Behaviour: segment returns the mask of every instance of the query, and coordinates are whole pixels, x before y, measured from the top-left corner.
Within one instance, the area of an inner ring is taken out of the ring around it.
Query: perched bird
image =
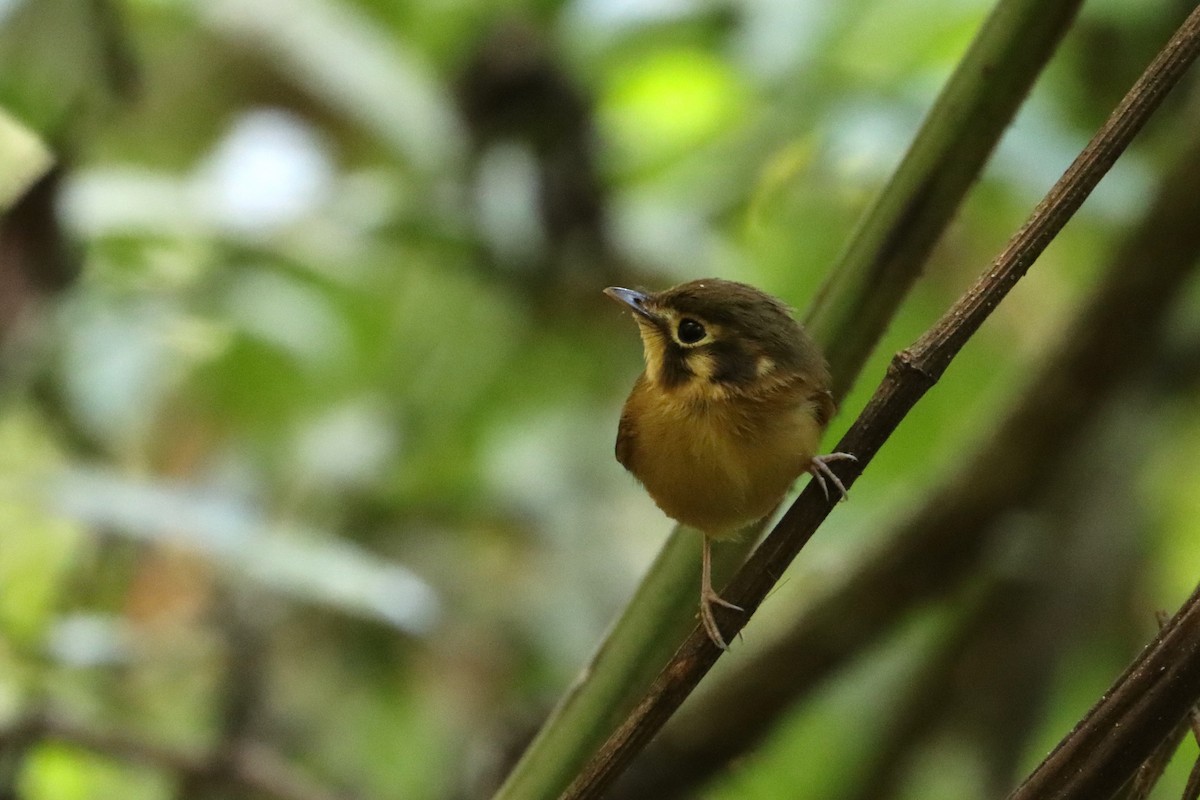
[[[714,644],[727,649],[713,615],[712,604],[742,610],[719,596],[711,582],[711,540],[732,537],[743,527],[771,513],[798,476],[809,471],[828,497],[827,479],[845,499],[845,487],[829,468],[828,462],[855,457],[849,454],[815,455],[823,431],[834,411],[828,368],[817,347],[782,301],[744,283],[702,278],[654,294],[610,286],[604,293],[631,309],[643,342],[645,366],[623,407],[616,442],[616,457],[642,484],[664,514],[703,533],[700,618]]]

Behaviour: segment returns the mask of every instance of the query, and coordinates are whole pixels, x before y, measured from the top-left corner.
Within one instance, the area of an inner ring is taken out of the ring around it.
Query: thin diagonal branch
[[[836,449],[857,455],[859,463],[836,468],[845,483],[850,486],[918,400],[936,383],[958,352],[1069,220],[1200,52],[1200,7],[1192,13],[1143,74],[1098,133],[1068,169],[985,273],[925,335],[895,358],[871,401]],[[636,708],[591,761],[564,795],[568,798],[595,798],[648,742],[715,663],[721,653],[698,627],[687,639]],[[720,614],[722,628],[735,636],[832,508],[811,483],[726,589],[725,597],[745,609],[745,614]]]

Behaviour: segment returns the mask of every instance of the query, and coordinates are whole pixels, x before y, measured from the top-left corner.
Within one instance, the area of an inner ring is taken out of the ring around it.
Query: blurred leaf
[[[33,133],[20,124],[2,108],[0,108],[0,214],[6,212],[25,191],[53,165],[53,157],[42,141]]]
[[[654,52],[616,68],[608,94],[601,101],[600,120],[614,151],[613,159],[618,172],[625,173],[654,168],[709,142],[745,113],[748,93],[728,64],[706,52],[692,49],[674,49]]]
[[[18,488],[23,481],[38,481],[59,464],[61,457],[45,429],[27,415],[9,413],[0,417],[0,539],[0,636],[28,650],[40,640],[59,605],[64,583],[76,559],[83,534],[75,523],[51,517],[29,503],[28,497]]]
[[[359,123],[393,148],[419,170],[433,171],[459,155],[462,149],[459,129],[444,96],[438,90],[417,54],[396,37],[388,38],[349,4],[326,0],[266,0],[249,4],[236,0],[190,0],[195,12],[214,28],[258,49],[275,59],[311,93]]]
[[[110,798],[121,798],[129,800],[158,800],[165,797],[173,780],[167,775],[139,766],[127,765],[65,744],[47,743],[35,748],[25,767],[21,780],[21,797],[31,800],[106,800]]]
[[[221,494],[192,487],[131,481],[111,472],[74,470],[63,473],[48,484],[46,500],[55,511],[85,524],[144,541],[177,542],[204,554],[225,568],[271,590],[301,601],[332,607],[344,613],[373,619],[413,634],[426,634],[437,624],[441,611],[435,590],[402,565],[388,563],[335,537],[268,520],[258,508]]]

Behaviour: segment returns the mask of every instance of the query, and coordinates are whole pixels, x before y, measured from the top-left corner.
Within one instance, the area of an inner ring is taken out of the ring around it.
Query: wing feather
[[[635,408],[645,388],[646,379],[644,372],[637,380],[624,406],[619,423],[615,447],[616,460],[627,470],[634,472],[633,464],[638,434]]]
[[[635,447],[636,435],[635,424],[627,407],[623,412],[619,423],[615,447],[616,460],[626,469],[632,471],[633,452]]]
[[[822,429],[826,427],[836,412],[836,405],[833,399],[831,392],[825,389],[814,392],[812,399],[815,409],[814,413],[818,423]]]

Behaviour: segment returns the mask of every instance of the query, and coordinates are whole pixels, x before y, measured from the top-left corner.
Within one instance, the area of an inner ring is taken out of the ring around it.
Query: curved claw
[[[842,482],[830,468],[828,463],[842,460],[857,461],[857,457],[850,453],[836,452],[834,453],[812,457],[808,470],[820,487],[826,499],[830,499],[828,488],[825,480],[831,481],[840,494],[839,501],[848,499],[848,491]]]
[[[724,600],[715,591],[702,592],[700,604],[700,618],[705,631],[714,644],[723,651],[729,649],[717,625],[711,606],[715,604],[737,611],[745,611],[742,607]]]

